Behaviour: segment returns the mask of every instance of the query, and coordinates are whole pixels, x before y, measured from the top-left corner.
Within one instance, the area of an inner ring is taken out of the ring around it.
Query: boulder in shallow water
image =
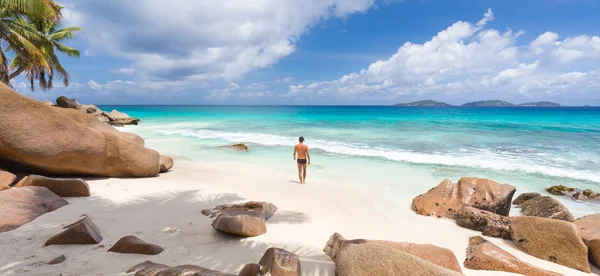
[[[216,206],[213,210],[207,209],[202,210],[202,214],[211,218],[217,217],[213,220],[212,227],[219,231],[241,236],[251,237],[261,235],[267,232],[265,221],[269,219],[277,210],[276,206],[270,203],[264,202],[255,202],[251,201],[244,204],[228,205],[222,205]]]
[[[580,232],[584,243],[589,247],[589,258],[592,264],[593,264],[600,269],[600,214],[593,214],[578,219],[574,221],[574,223]]]
[[[578,231],[573,223],[561,220],[527,216],[521,217],[513,217],[511,223],[510,230],[511,238],[522,251],[539,258],[588,273],[591,271],[588,261],[588,248],[583,242]]]
[[[456,212],[465,206],[470,206],[505,216],[509,214],[511,201],[516,189],[514,186],[507,184],[500,184],[492,180],[481,178],[463,177],[456,184],[447,179],[443,181],[437,186],[426,193],[418,196],[413,200],[412,209],[419,214],[423,215],[453,218]]]
[[[72,224],[63,227],[65,230],[53,236],[47,240],[44,246],[55,245],[89,244],[96,244],[100,243],[103,239],[98,228],[93,222],[87,215],[83,215],[83,218]]]
[[[524,216],[531,216],[563,220],[571,222],[575,219],[570,212],[567,207],[562,204],[557,200],[549,196],[540,196],[526,201],[520,205],[521,211]]]
[[[363,244],[375,244],[384,246],[415,256],[442,267],[458,272],[462,272],[457,259],[453,252],[447,249],[428,244],[417,244],[405,242],[398,242],[379,240],[370,240],[360,239],[348,240],[338,233],[334,233],[330,238],[323,251],[335,262],[337,258],[337,255],[346,244],[354,244],[358,245]]]
[[[168,171],[173,167],[174,163],[173,159],[171,157],[162,155],[161,154],[159,163],[160,165],[160,173],[163,173]]]
[[[24,187],[24,188],[4,190],[0,192],[0,233],[16,229],[22,225],[32,221],[45,213],[53,211],[63,206],[68,205],[68,202],[44,187]]]
[[[513,202],[512,204],[515,205],[519,205],[533,198],[540,197],[541,195],[541,194],[533,192],[529,192],[531,193],[523,193],[518,196]]]
[[[204,268],[199,266],[189,265],[182,265],[174,267],[171,267],[161,264],[154,263],[150,261],[146,261],[135,266],[129,269],[126,273],[135,273],[135,276],[201,276],[236,276],[232,274],[228,274]]]
[[[301,265],[297,255],[283,249],[277,248],[269,248],[264,254],[259,263],[262,267],[261,274],[269,273],[269,275],[276,276],[301,276]]]
[[[10,186],[15,182],[17,178],[16,175],[13,174],[7,171],[1,170],[0,168],[0,191],[7,189],[10,189]]]
[[[59,196],[64,197],[86,197],[90,196],[90,190],[88,184],[82,179],[51,178],[46,177],[37,175],[29,175],[21,180],[15,187],[17,188],[30,186],[34,186],[45,187],[47,188]]]
[[[502,271],[524,275],[547,276],[559,276],[563,274],[547,271],[524,262],[507,252],[490,242],[481,237],[477,236],[478,237],[471,237],[469,241],[469,245],[467,249],[467,255],[464,264],[465,268],[476,270]]]
[[[237,149],[241,151],[248,152],[248,149],[247,145],[246,145],[242,143],[238,144],[235,144],[231,146],[232,148]]]
[[[463,207],[455,214],[455,220],[458,225],[473,230],[482,231],[482,234],[486,236],[501,238],[506,239],[511,239],[509,230],[510,226],[510,218],[486,211],[471,207]]]
[[[31,169],[30,172],[37,170],[36,174],[105,176],[112,177],[147,177],[159,175],[159,156],[158,152],[146,148],[129,139],[122,136],[119,131],[98,121],[95,117],[75,109],[50,107],[36,100],[31,99],[17,93],[0,84],[0,129],[0,159],[4,159]]]
[[[107,251],[111,252],[122,253],[136,254],[153,255],[157,255],[161,253],[164,249],[158,245],[152,244],[147,243],[140,239],[132,235],[123,237]]]

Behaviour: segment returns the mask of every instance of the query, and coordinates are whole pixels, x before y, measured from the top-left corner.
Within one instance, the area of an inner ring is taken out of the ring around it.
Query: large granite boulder
[[[563,274],[547,271],[524,262],[483,238],[478,236],[479,237],[471,237],[469,241],[469,245],[467,249],[467,255],[464,264],[465,268],[476,270],[501,271],[525,275],[536,276],[559,276]]]
[[[160,172],[163,173],[168,171],[173,167],[174,163],[173,159],[171,157],[162,155],[161,154],[159,163],[160,167]]]
[[[557,200],[552,197],[548,196],[542,196],[533,198],[524,202],[520,205],[521,211],[524,216],[531,216],[547,218],[569,221],[570,222],[574,221],[574,217],[570,212],[567,207],[562,204]]]
[[[513,202],[512,204],[515,205],[520,205],[526,201],[527,201],[534,198],[542,196],[541,195],[541,194],[533,192],[529,192],[531,193],[523,193],[518,196]]]
[[[252,263],[248,263],[250,264],[246,264],[239,273],[238,275],[241,276],[257,276],[260,274],[261,270],[261,266],[258,264]]]
[[[4,85],[0,83],[0,130],[0,159],[6,159],[26,167],[33,168],[48,173],[60,175],[81,175],[119,177],[145,177],[156,176],[159,172],[159,155],[156,151],[145,148],[137,143],[122,136],[119,131],[107,125],[103,124],[92,116],[75,109],[52,107],[14,92]]]
[[[146,261],[135,266],[129,269],[126,273],[135,273],[134,276],[236,276],[232,274],[228,274],[204,268],[199,266],[189,265],[182,265],[174,267],[170,267],[166,265],[154,263],[150,261]]]
[[[81,219],[74,223],[63,227],[65,230],[53,236],[47,240],[44,246],[55,245],[84,244],[97,244],[101,242],[103,238],[100,233],[99,229],[87,215],[83,215]]]
[[[270,203],[264,202],[255,202],[251,201],[244,204],[230,205],[219,205],[212,210],[208,209],[202,210],[202,214],[203,214],[212,218],[216,217],[212,224],[213,228],[219,231],[241,236],[251,237],[261,235],[267,232],[265,221],[269,219],[277,210],[276,206]]]
[[[11,185],[15,182],[17,178],[16,175],[15,175],[11,173],[0,169],[0,191],[7,189],[9,189]]]
[[[63,108],[69,108],[78,110],[82,109],[82,107],[75,99],[69,98],[65,96],[61,96],[56,99],[56,105]]]
[[[509,230],[510,224],[510,218],[487,211],[482,210],[472,207],[463,207],[455,214],[455,220],[458,225],[473,230],[482,231],[482,234],[486,236],[501,238],[506,239],[511,239]]]
[[[160,254],[164,249],[158,245],[152,244],[147,243],[140,239],[132,235],[123,237],[115,244],[108,250],[109,252],[124,253],[133,254],[156,255]]]
[[[47,188],[59,196],[64,197],[86,197],[90,196],[90,190],[88,184],[82,179],[51,178],[46,177],[37,175],[29,175],[18,182],[15,186],[17,188],[30,186],[34,186],[45,187]]]
[[[588,262],[588,248],[583,242],[579,233],[574,224],[566,221],[546,218],[524,216],[512,218],[510,229],[511,238],[520,249],[525,252],[536,257],[585,272],[590,273],[590,266]]]
[[[268,272],[271,276],[301,276],[301,267],[300,262],[297,255],[283,249],[277,248],[269,248],[264,254],[259,263],[262,267],[261,272],[262,276]]]
[[[418,257],[426,261],[444,268],[458,272],[462,272],[456,257],[453,252],[447,249],[428,244],[418,244],[403,242],[396,242],[380,240],[370,240],[360,239],[348,240],[338,233],[334,233],[330,238],[325,247],[324,251],[335,263],[339,253],[349,244],[357,245],[372,244],[383,246]]]
[[[108,112],[109,117],[113,119],[114,120],[109,123],[112,125],[118,125],[116,126],[125,125],[137,125],[140,121],[140,119],[132,117],[131,117],[125,113],[117,111],[118,110],[112,110],[109,114]]]
[[[578,219],[573,222],[580,231],[581,235],[584,242],[589,248],[589,255],[591,263],[600,269],[600,214],[595,214],[587,216]]]
[[[32,221],[45,213],[53,211],[69,203],[46,188],[42,187],[24,187],[24,188],[4,190],[0,192],[0,233],[16,229],[22,225]]]
[[[513,186],[508,184],[500,184],[492,180],[481,178],[463,177],[455,184],[446,179],[437,186],[426,193],[418,196],[413,200],[412,209],[420,215],[454,218],[455,213],[465,206],[470,206],[505,216],[509,216],[511,199],[517,189]]]

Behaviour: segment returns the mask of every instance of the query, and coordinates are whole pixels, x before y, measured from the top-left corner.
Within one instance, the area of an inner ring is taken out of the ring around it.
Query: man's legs
[[[300,182],[301,183],[303,183],[302,171],[303,165],[299,163],[297,163],[298,169],[298,174]]]
[[[306,177],[307,171],[306,173],[307,168],[307,164],[304,164],[302,165],[303,169],[303,181],[304,179],[303,183],[305,183]]]

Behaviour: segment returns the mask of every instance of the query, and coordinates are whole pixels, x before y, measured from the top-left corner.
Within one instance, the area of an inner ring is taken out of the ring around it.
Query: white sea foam
[[[483,150],[460,149],[453,153],[427,153],[413,152],[404,150],[370,146],[363,144],[310,139],[310,148],[322,150],[329,153],[365,157],[377,157],[395,161],[419,164],[425,164],[468,167],[484,169],[513,171],[574,179],[591,181],[600,183],[600,174],[592,172],[562,167],[559,166],[568,162],[547,162],[542,159],[525,159],[523,155],[501,153],[501,154]],[[253,143],[266,146],[294,146],[296,137],[289,137],[267,134],[243,132],[229,132],[201,129],[191,130],[187,129],[171,130],[155,130],[155,132],[165,135],[178,135],[202,139],[221,139],[231,142]]]

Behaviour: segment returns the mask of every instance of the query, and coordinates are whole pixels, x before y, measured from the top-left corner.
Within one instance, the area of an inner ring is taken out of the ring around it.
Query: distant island
[[[478,101],[466,103],[460,106],[465,107],[560,107],[563,105],[553,102],[547,101],[543,101],[524,103],[516,105],[512,103],[500,100],[488,100],[484,101]],[[420,101],[406,103],[398,103],[393,106],[414,107],[452,107],[452,105],[442,102],[431,100],[424,100]]]
[[[442,102],[435,101],[431,100],[422,100],[424,101],[419,101],[408,103],[399,103],[394,105],[397,106],[401,106],[420,107],[448,107],[452,106],[452,105]]]

